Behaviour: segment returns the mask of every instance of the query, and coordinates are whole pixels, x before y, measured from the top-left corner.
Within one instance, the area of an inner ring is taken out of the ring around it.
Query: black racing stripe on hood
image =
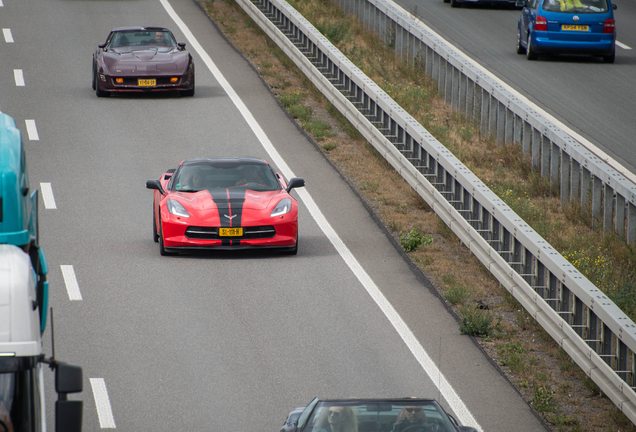
[[[219,218],[222,228],[238,227],[242,226],[242,216],[245,199],[246,188],[233,188],[221,190],[217,189],[210,191],[210,193],[219,213]],[[240,240],[236,240],[222,239],[222,245],[236,245],[240,244]]]

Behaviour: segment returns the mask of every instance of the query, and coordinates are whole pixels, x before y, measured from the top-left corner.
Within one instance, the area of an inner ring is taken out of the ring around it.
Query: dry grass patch
[[[307,125],[322,122],[328,133],[314,136],[316,144],[359,194],[399,244],[408,233],[415,232],[433,241],[424,241],[407,255],[421,269],[462,319],[462,328],[468,333],[480,336],[478,340],[528,402],[544,419],[553,431],[632,431],[636,429],[594,385],[480,263],[428,206],[356,130],[322,95],[233,1],[200,2],[214,22],[234,46],[254,65],[279,101],[291,113],[308,113],[307,118],[292,114],[297,124],[309,133],[320,130]],[[516,146],[496,146],[492,138],[479,136],[477,127],[451,111],[436,95],[431,82],[420,70],[398,61],[390,48],[327,0],[291,0],[292,4],[358,66],[449,149],[557,249],[576,254],[569,258],[594,281],[608,282],[614,291],[613,298],[618,298],[636,314],[636,282],[636,262],[634,250],[616,238],[604,237],[586,227],[580,206],[560,207],[554,187],[532,172],[529,161]],[[600,258],[608,265],[599,266]],[[632,291],[623,287],[634,284]]]

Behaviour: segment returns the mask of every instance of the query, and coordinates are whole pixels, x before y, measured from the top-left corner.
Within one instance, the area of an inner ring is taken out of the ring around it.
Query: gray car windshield
[[[173,182],[173,190],[184,192],[197,192],[201,190],[236,188],[243,188],[258,191],[270,191],[282,189],[280,184],[272,171],[268,165],[260,164],[249,164],[233,166],[214,166],[206,164],[198,164],[196,165],[186,165],[181,167],[175,174],[175,178]]]
[[[172,34],[167,31],[158,31],[150,30],[148,31],[118,31],[111,33],[107,45],[108,48],[132,47],[140,46],[173,47],[178,46]]]
[[[304,427],[302,432],[441,432],[456,432],[455,428],[444,411],[434,402],[421,402],[423,401],[396,403],[353,403],[345,401],[341,402],[321,402],[317,405]]]
[[[607,0],[544,0],[543,6],[543,10],[551,12],[575,13],[584,14],[602,13],[610,11]]]

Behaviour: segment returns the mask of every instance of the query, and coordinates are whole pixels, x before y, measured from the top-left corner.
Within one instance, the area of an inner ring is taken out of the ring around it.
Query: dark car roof
[[[179,165],[183,166],[188,165],[200,165],[202,164],[214,166],[223,166],[228,167],[232,166],[249,165],[268,165],[268,163],[261,159],[253,158],[198,158],[186,159]]]
[[[390,403],[397,402],[395,403],[414,402],[437,402],[437,399],[408,397],[402,398],[357,398],[335,399],[324,399],[318,398],[319,402],[360,402],[365,403],[369,402],[374,403]]]
[[[112,32],[119,31],[166,31],[170,32],[170,30],[164,27],[142,27],[139,26],[135,27],[119,27],[112,30]]]

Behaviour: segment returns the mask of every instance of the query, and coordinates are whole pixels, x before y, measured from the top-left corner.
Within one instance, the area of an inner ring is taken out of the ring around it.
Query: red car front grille
[[[190,239],[208,240],[237,239],[243,240],[256,239],[266,239],[275,237],[276,231],[274,226],[265,226],[243,227],[243,236],[239,237],[222,237],[218,235],[219,227],[206,227],[188,226],[185,233],[185,236]]]

